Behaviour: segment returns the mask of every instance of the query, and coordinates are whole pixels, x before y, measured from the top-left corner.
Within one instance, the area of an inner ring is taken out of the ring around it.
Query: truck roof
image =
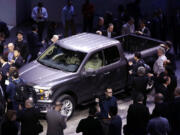
[[[97,34],[87,33],[83,33],[79,34],[69,37],[63,39],[58,41],[57,44],[64,48],[72,50],[77,51],[88,53],[111,45],[117,44],[120,42],[117,40],[113,39],[103,36]]]

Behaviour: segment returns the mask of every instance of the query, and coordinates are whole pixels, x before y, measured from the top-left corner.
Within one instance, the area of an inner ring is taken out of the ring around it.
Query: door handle
[[[110,73],[111,72],[108,72],[104,73],[104,75],[109,75]]]

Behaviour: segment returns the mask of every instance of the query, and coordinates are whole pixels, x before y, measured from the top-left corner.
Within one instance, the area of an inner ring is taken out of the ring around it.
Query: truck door
[[[82,76],[79,84],[77,84],[80,92],[82,102],[83,101],[90,100],[94,98],[99,95],[102,95],[102,90],[104,90],[107,86],[108,82],[108,78],[107,78],[109,74],[105,71],[103,67],[104,67],[104,59],[102,51],[98,51],[98,52],[93,53],[88,59],[85,64],[82,70],[81,75]]]
[[[109,87],[113,89],[113,91],[116,91],[125,87],[126,85],[128,69],[127,68],[127,62],[125,58],[124,58],[122,54],[121,55],[119,54],[124,52],[120,52],[117,45],[115,46],[114,46],[104,49],[103,51],[105,59],[105,63],[104,67],[108,69],[107,70],[109,74],[108,79],[108,84],[109,82],[108,87]]]

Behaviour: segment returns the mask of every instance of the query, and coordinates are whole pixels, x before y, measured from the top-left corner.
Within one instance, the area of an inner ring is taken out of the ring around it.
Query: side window
[[[85,67],[85,71],[92,70],[96,70],[100,69],[103,65],[103,58],[102,51],[98,52],[94,54],[90,57],[86,63],[84,69]]]
[[[115,46],[108,48],[104,50],[105,61],[105,65],[107,65],[117,62],[120,58],[119,51],[117,47]]]

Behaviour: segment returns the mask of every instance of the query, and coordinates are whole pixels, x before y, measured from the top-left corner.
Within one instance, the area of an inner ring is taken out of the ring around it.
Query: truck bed
[[[160,44],[165,43],[162,41],[158,40],[147,37],[134,34],[127,34],[129,35],[124,35],[116,37],[114,38],[119,41],[120,41],[121,44],[123,48],[125,56],[127,59],[128,60],[132,60],[135,52],[141,52],[143,58],[147,58],[146,57],[151,55],[152,57],[152,54],[156,54],[157,49],[158,49]]]

